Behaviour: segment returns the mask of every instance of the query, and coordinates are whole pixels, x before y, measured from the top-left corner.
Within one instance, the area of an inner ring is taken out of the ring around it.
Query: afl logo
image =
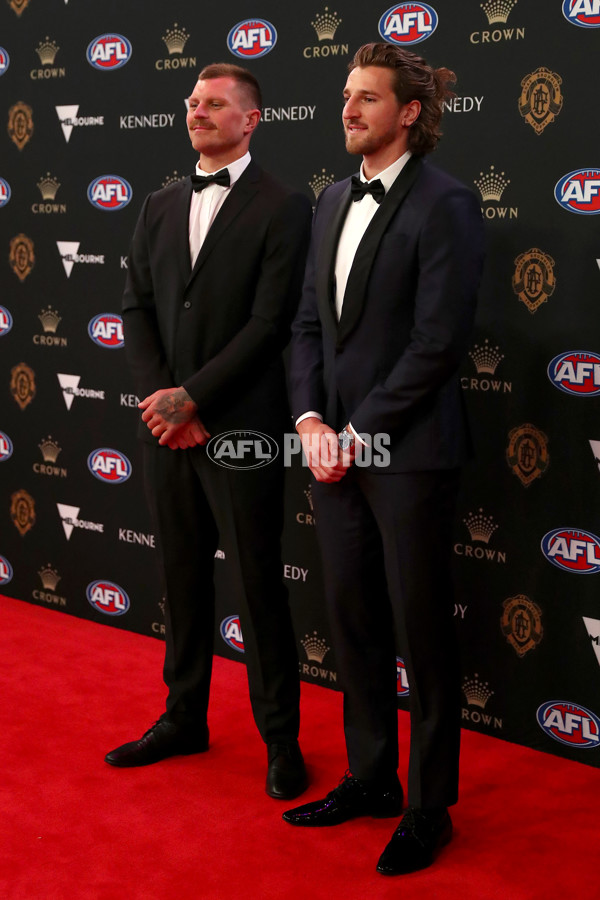
[[[128,596],[124,590],[118,585],[109,581],[96,581],[89,584],[86,590],[86,595],[90,604],[99,611],[110,616],[119,616],[124,614],[130,609],[130,601]]]
[[[593,574],[600,571],[600,539],[593,534],[579,529],[567,528],[558,528],[546,534],[543,538],[541,544],[542,551],[547,560],[560,569],[577,574]]]
[[[259,432],[251,431],[230,431],[213,437],[207,444],[206,451],[209,458],[219,466],[231,469],[255,469],[263,467],[270,463],[277,457],[279,450],[277,443],[267,435]]]
[[[379,23],[379,32],[386,42],[403,45],[416,44],[430,37],[436,29],[438,22],[437,12],[429,5],[422,3],[401,3],[387,10],[381,17]]]
[[[266,20],[258,19],[249,19],[240,22],[231,29],[227,37],[227,45],[231,53],[241,58],[250,59],[257,59],[269,53],[275,46],[277,39],[277,33],[273,25]]]
[[[563,0],[562,10],[565,17],[572,24],[585,28],[596,28],[600,27],[600,0]]]
[[[8,52],[2,47],[0,47],[0,76],[4,74],[7,70],[9,66],[10,62],[10,58]]]
[[[239,617],[235,614],[226,618],[221,622],[220,629],[221,636],[227,645],[239,652],[244,653],[244,648],[243,639]]]
[[[581,705],[563,701],[550,701],[541,705],[537,711],[537,720],[539,725],[548,736],[565,745],[577,748],[587,748],[598,747],[600,743],[600,719],[592,712]]]
[[[11,191],[10,186],[6,180],[0,177],[0,208],[4,206],[9,202],[11,195]]]
[[[554,194],[557,201],[563,208],[574,213],[585,215],[594,215],[600,213],[600,169],[596,168],[575,170],[562,178],[556,183]]]
[[[88,333],[90,338],[99,346],[110,349],[115,349],[122,348],[124,344],[123,321],[121,316],[117,314],[106,313],[98,315],[91,320],[88,325]]]
[[[12,455],[13,451],[13,447],[12,442],[6,433],[0,432],[0,462],[8,460]]]
[[[118,34],[104,34],[91,41],[86,52],[88,62],[96,69],[104,70],[121,68],[128,62],[132,54],[132,46],[128,39]]]
[[[12,316],[8,309],[0,306],[0,338],[12,330],[13,321]]]
[[[584,396],[595,396],[600,394],[600,355],[593,352],[581,351],[570,351],[559,355],[550,362],[547,372],[550,380],[556,387],[566,393]]]
[[[88,468],[93,475],[100,480],[113,484],[118,484],[122,483],[128,479],[132,472],[132,467],[130,462],[126,456],[118,451],[110,448],[101,448],[92,452],[88,457]]]
[[[397,697],[409,697],[409,685],[404,661],[401,657],[396,657],[397,669]]]
[[[126,180],[118,176],[110,175],[103,175],[94,180],[88,187],[87,194],[89,200],[92,205],[99,209],[110,211],[120,210],[128,204],[131,200],[133,195],[132,188]]]
[[[11,565],[7,559],[0,554],[0,585],[6,584],[10,582],[13,576],[13,570]]]

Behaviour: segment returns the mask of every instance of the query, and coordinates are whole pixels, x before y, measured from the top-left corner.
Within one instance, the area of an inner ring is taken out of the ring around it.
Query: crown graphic
[[[333,40],[337,29],[342,21],[336,12],[330,13],[326,6],[324,12],[315,16],[315,20],[311,24],[315,29],[319,41],[328,39]]]
[[[493,522],[493,516],[487,516],[483,514],[483,510],[480,508],[477,513],[469,513],[463,520],[470,533],[471,539],[480,541],[487,544],[495,531],[499,526]]]
[[[312,190],[315,196],[315,201],[324,188],[334,183],[336,178],[331,174],[326,174],[326,170],[322,168],[321,174],[315,174],[310,182],[308,182],[309,186]]]
[[[172,175],[166,177],[162,183],[162,187],[165,187],[169,185],[177,182],[183,179],[185,176],[180,176],[176,170],[175,170]]]
[[[306,653],[308,659],[321,663],[330,648],[325,641],[317,636],[317,632],[315,630],[312,636],[305,635],[305,639],[301,641]]]
[[[494,692],[490,690],[488,682],[480,682],[477,672],[472,679],[465,677],[463,684],[463,691],[469,704],[477,706],[483,709]]]
[[[169,54],[178,53],[182,53],[185,45],[190,36],[184,28],[179,28],[176,22],[172,29],[168,29],[162,39],[166,44]]]
[[[487,0],[487,2],[480,4],[488,19],[488,24],[501,23],[506,23],[509,15],[518,0]]]
[[[45,65],[53,65],[55,57],[60,47],[52,41],[46,36],[45,41],[40,41],[36,50],[42,64]]]
[[[41,441],[38,445],[42,453],[45,462],[55,463],[62,449],[52,438],[50,435],[47,438]]]
[[[38,187],[44,200],[54,200],[57,192],[60,186],[60,182],[48,172],[45,176],[43,176],[37,184]]]
[[[308,485],[310,486],[305,490],[304,489],[304,494],[307,500],[311,510],[312,512],[313,510],[312,486],[313,485]]]
[[[49,304],[48,310],[42,310],[38,317],[42,324],[45,333],[56,333],[57,328],[61,320],[61,318],[56,310],[52,310]]]
[[[504,355],[499,351],[499,347],[491,347],[487,339],[482,346],[475,344],[473,349],[468,353],[474,363],[478,373],[482,373],[495,374],[496,369],[500,362],[504,359]]]
[[[500,200],[503,192],[507,185],[510,184],[510,180],[504,177],[505,173],[503,172],[499,174],[493,170],[495,166],[491,165],[489,173],[485,174],[481,171],[479,180],[475,179],[474,182],[481,194],[483,201]]]
[[[51,565],[48,564],[37,572],[41,579],[43,587],[48,590],[55,590],[57,585],[61,578]]]

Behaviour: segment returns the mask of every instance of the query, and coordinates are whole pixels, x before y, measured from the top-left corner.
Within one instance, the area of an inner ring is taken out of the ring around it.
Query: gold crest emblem
[[[510,431],[509,436],[509,443],[506,453],[506,458],[509,466],[521,482],[524,487],[528,487],[534,480],[544,474],[549,466],[549,457],[547,447],[547,436],[533,425],[529,424],[525,424]]]
[[[554,271],[555,262],[552,257],[537,248],[532,248],[515,259],[515,270],[512,280],[512,286],[515,293],[527,307],[531,314],[535,313],[542,303],[546,302],[553,294],[556,286]]]
[[[11,498],[10,513],[13,523],[23,537],[33,526],[36,520],[34,499],[24,490],[20,490],[12,494]]]
[[[11,370],[10,390],[13,397],[23,411],[32,400],[36,394],[35,378],[35,374],[33,370],[24,363],[20,363]]]
[[[525,595],[520,594],[503,601],[503,614],[501,618],[501,629],[508,642],[519,656],[523,657],[528,651],[537,647],[543,636],[543,628],[541,624],[542,610]]]
[[[22,283],[28,276],[35,264],[34,245],[32,240],[22,233],[11,239],[9,251],[9,260],[11,267]]]
[[[16,14],[19,18],[23,12],[29,4],[30,0],[8,0],[9,5],[13,10]]]
[[[20,151],[30,139],[34,130],[32,111],[31,107],[22,102],[18,102],[9,109],[8,120],[8,134]]]
[[[539,136],[547,126],[552,123],[563,107],[563,99],[560,88],[562,81],[559,75],[544,67],[540,67],[530,74],[524,77],[521,83],[522,90],[519,100],[519,110],[521,115],[532,127]]]

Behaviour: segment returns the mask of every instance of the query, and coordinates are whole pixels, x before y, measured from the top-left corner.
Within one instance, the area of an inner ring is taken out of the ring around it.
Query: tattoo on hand
[[[156,405],[156,410],[163,418],[166,421],[173,424],[179,424],[189,420],[194,410],[186,409],[186,405],[192,402],[186,391],[182,389],[178,389],[160,399]]]

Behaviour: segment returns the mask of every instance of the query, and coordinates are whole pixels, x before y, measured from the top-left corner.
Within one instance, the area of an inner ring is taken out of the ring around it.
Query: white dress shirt
[[[224,167],[228,169],[230,177],[230,183],[229,187],[212,183],[198,192],[193,191],[191,200],[189,218],[189,241],[191,265],[193,266],[211,225],[233,186],[251,161],[250,153],[248,151],[244,156]],[[216,173],[205,172],[197,163],[196,168],[196,174],[205,176]]]
[[[335,267],[335,308],[338,321],[341,315],[345,290],[356,252],[367,228],[380,206],[371,194],[365,194],[360,200],[351,202],[343,225],[338,244]],[[383,184],[386,194],[410,158],[412,152],[406,151],[403,155],[388,167],[371,179],[366,179],[362,163],[360,171],[360,181],[369,182],[379,179]],[[323,418],[319,412],[309,410],[296,420],[296,425],[306,418],[311,417]],[[349,422],[351,430],[360,441],[360,439]]]

